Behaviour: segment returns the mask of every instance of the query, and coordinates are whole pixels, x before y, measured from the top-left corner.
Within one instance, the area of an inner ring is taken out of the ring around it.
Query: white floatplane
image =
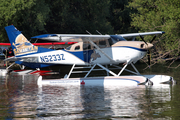
[[[149,49],[154,45],[144,41],[128,41],[124,38],[129,37],[135,38],[137,36],[141,37],[145,35],[154,35],[166,33],[162,31],[139,33],[128,34],[114,35],[89,35],[67,34],[54,34],[46,36],[42,35],[37,37],[40,39],[51,40],[59,42],[78,42],[70,46],[65,49],[60,50],[56,50],[45,48],[39,47],[32,44],[27,40],[23,34],[12,25],[9,26],[5,27],[8,36],[15,56],[10,58],[5,59],[5,61],[15,61],[16,63],[36,69],[40,69],[44,67],[56,65],[72,65],[72,66],[68,74],[63,77],[65,78],[57,79],[42,80],[42,76],[40,76],[38,80],[38,84],[67,85],[80,85],[82,84],[89,85],[144,85],[148,84],[152,85],[164,83],[169,83],[173,81],[173,79],[171,76],[161,75],[141,75],[134,65],[136,62],[144,57]],[[107,76],[103,77],[88,77],[92,71],[96,71],[101,69],[96,69],[94,68],[99,67],[107,72]],[[69,78],[74,73],[82,73],[86,72],[85,77],[77,78]],[[109,69],[107,65],[113,66],[121,70],[117,73],[116,73]],[[123,71],[127,71],[135,75],[129,75],[123,76],[122,73]],[[130,64],[134,70],[129,70],[125,68]],[[90,69],[87,71],[75,71],[78,69]],[[119,67],[118,64],[124,64],[124,67]],[[154,37],[152,41],[156,38]]]

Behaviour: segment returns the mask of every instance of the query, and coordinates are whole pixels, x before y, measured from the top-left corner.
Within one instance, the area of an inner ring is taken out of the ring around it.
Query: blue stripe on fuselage
[[[114,46],[117,47],[121,47],[134,49],[140,51],[147,52],[147,50],[146,49],[142,49],[134,47],[126,46]]]

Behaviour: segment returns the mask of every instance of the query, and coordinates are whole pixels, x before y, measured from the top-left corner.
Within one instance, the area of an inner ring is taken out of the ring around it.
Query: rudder
[[[38,51],[38,47],[33,45],[34,44],[31,44],[23,34],[12,25],[5,27],[5,29],[6,31],[10,42],[15,56],[26,54],[31,53],[37,52]]]

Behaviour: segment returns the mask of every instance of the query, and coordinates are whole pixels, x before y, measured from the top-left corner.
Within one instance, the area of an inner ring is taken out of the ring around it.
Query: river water
[[[171,75],[177,81],[177,85],[152,86],[122,87],[114,86],[109,87],[99,86],[87,86],[83,85],[79,86],[45,86],[39,87],[36,80],[38,76],[34,75],[27,75],[23,76],[19,75],[13,75],[2,77],[0,77],[0,120],[3,119],[9,120],[13,119],[18,120],[57,120],[55,119],[70,120],[93,119],[109,120],[126,119],[124,120],[151,119],[155,119],[159,120],[164,119],[171,119],[178,120],[180,117],[180,88],[179,84],[180,78],[179,69],[166,69],[163,64],[144,71],[143,70],[140,65],[137,67],[141,68],[140,72],[143,74],[162,74]]]

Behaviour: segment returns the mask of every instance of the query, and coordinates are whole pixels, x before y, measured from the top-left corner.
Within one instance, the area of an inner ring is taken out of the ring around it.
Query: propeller
[[[151,61],[150,63],[151,59],[151,52],[148,48],[147,52],[148,62],[149,67],[150,67]],[[148,44],[144,39],[144,37],[140,35],[140,37],[144,43],[148,46]],[[151,41],[148,41],[151,43],[155,40],[156,36],[156,34]]]
[[[148,45],[146,41],[145,41],[143,36],[140,35],[140,37],[142,40],[142,42],[143,40],[145,44]]]
[[[156,36],[156,34],[150,42],[151,43],[155,40]]]
[[[151,53],[149,49],[147,52],[148,60],[148,64],[150,68],[150,64],[151,62],[150,63],[151,59]]]

